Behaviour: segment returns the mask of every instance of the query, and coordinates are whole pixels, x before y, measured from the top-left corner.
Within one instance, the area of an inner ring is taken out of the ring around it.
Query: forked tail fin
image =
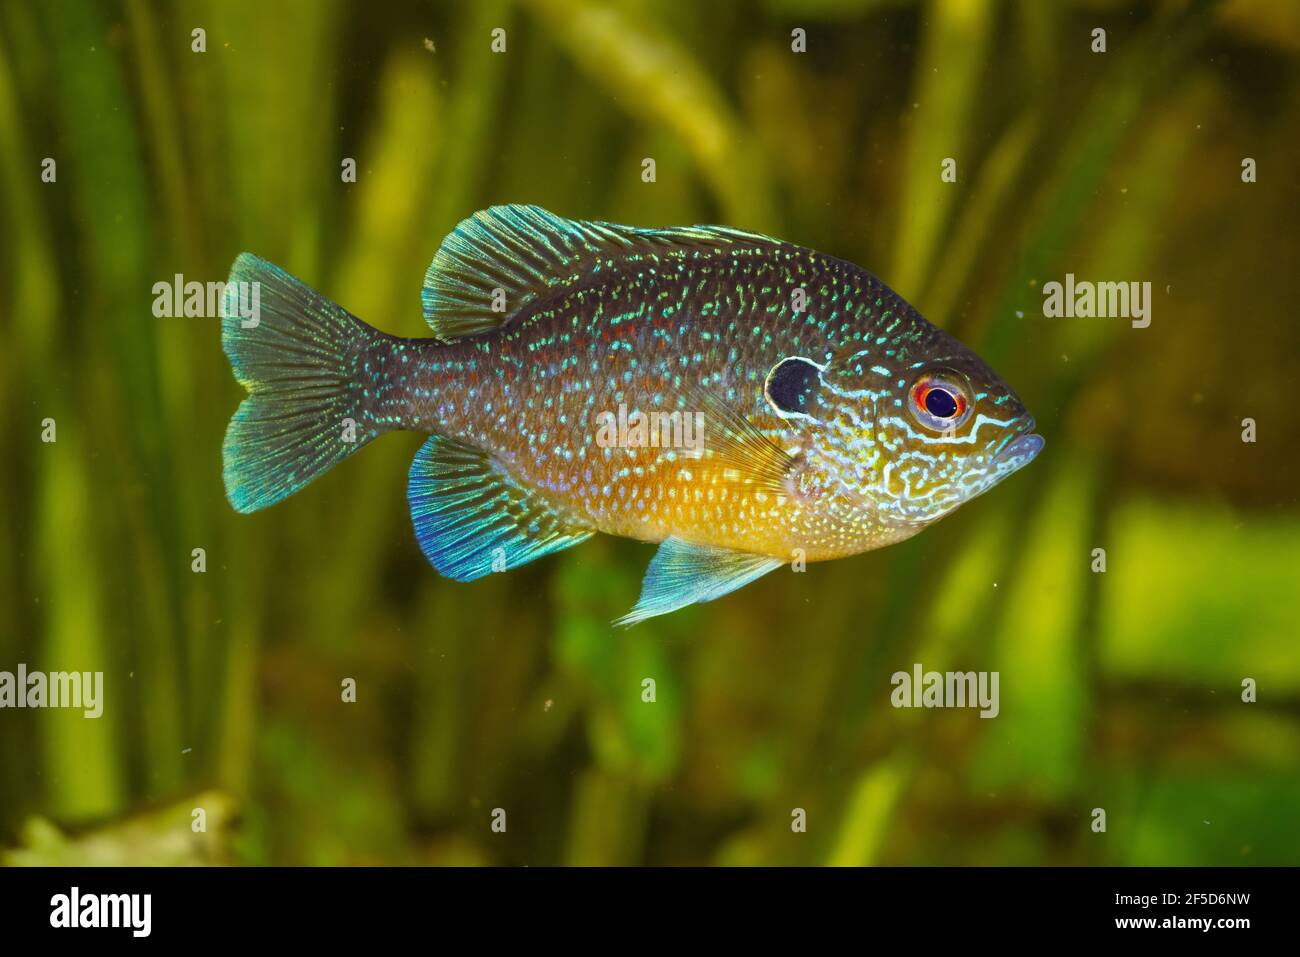
[[[381,430],[365,415],[365,386],[361,380],[367,360],[380,361],[390,339],[276,266],[247,252],[234,261],[222,305],[222,343],[236,378],[249,392],[229,423],[223,445],[223,474],[227,498],[238,512],[251,512],[271,505],[294,493],[368,442]]]

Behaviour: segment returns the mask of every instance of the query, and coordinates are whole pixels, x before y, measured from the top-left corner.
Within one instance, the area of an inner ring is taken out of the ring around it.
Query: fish
[[[406,430],[428,435],[408,469],[407,498],[416,543],[437,573],[463,583],[509,570],[604,533],[657,545],[633,609],[614,623],[628,625],[727,595],[782,566],[844,558],[906,540],[1028,465],[1045,445],[1016,393],[974,351],[931,323],[875,276],[853,263],[763,234],[722,226],[647,228],[564,218],[535,205],[499,205],[472,214],[445,237],[425,274],[421,299],[431,337],[404,338],[379,331],[277,266],[248,252],[235,258],[222,302],[222,346],[247,395],[231,418],[223,443],[223,478],[228,501],[241,514],[261,510],[288,497],[384,433]],[[261,308],[252,321],[237,292],[251,284]]]

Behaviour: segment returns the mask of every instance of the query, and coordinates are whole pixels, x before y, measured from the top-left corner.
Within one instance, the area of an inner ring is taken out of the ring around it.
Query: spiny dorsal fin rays
[[[617,257],[639,250],[650,252],[675,247],[710,248],[737,243],[778,244],[774,238],[724,227],[706,226],[644,229],[596,221],[569,220],[532,205],[502,205],[480,211],[463,221],[446,237],[426,273],[422,295],[424,316],[437,338],[448,340],[498,327],[539,296],[563,283],[575,281],[585,266],[601,258]]]

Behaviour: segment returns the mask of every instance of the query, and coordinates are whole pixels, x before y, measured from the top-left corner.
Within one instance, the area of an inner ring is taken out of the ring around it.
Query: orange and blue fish
[[[245,252],[233,264],[223,309],[223,347],[247,395],[229,424],[223,445],[225,490],[235,510],[253,512],[289,496],[384,432],[408,430],[429,435],[409,468],[408,501],[416,539],[435,570],[463,582],[524,564],[602,533],[658,544],[636,605],[619,623],[628,624],[722,596],[787,563],[843,558],[908,538],[1030,463],[1044,446],[1018,396],[975,353],[927,321],[878,279],[854,264],[764,235],[714,225],[654,229],[564,219],[536,206],[494,206],[461,222],[444,240],[425,276],[421,300],[432,338],[401,338],[377,330],[270,263]],[[257,321],[239,308],[237,290],[257,283]]]

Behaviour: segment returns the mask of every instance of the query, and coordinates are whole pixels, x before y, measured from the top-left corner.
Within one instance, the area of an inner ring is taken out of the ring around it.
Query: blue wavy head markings
[[[837,487],[863,514],[863,521],[878,525],[881,538],[902,539],[988,490],[1031,462],[1043,448],[1043,438],[1032,433],[1035,423],[1015,393],[978,356],[944,332],[922,321],[831,361],[822,376],[820,434],[807,444],[838,478]]]

